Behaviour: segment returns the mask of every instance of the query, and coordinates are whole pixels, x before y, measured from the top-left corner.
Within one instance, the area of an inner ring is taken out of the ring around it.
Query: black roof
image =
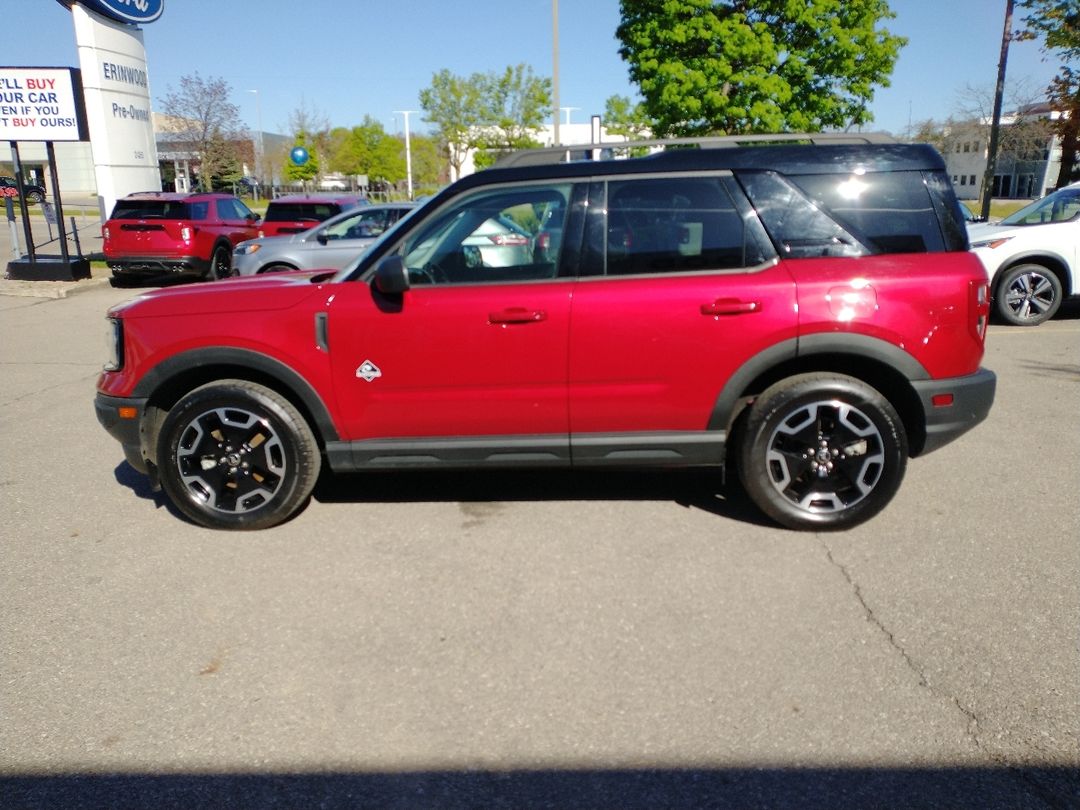
[[[464,178],[456,185],[458,190],[503,182],[567,178],[572,179],[597,176],[727,170],[776,171],[786,175],[848,173],[858,170],[867,172],[898,171],[941,171],[946,168],[942,157],[931,145],[921,144],[876,143],[815,145],[767,145],[726,148],[675,148],[641,157],[621,159],[584,160],[538,165],[497,166]],[[561,151],[582,152],[590,147],[571,146]],[[616,145],[625,149],[633,143]]]

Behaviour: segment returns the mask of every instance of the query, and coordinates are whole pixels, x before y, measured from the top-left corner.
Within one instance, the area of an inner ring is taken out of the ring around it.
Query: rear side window
[[[320,222],[339,213],[342,209],[335,203],[310,202],[294,203],[276,203],[272,202],[267,209],[264,221],[269,222]]]
[[[189,205],[183,201],[169,200],[139,199],[121,199],[116,202],[111,218],[121,220],[158,219],[169,219],[174,220],[199,218],[191,216]]]
[[[608,182],[607,190],[606,271],[608,275],[645,274],[733,269],[751,267],[765,262],[764,235],[755,233],[761,228],[754,217],[742,216],[720,177],[696,178],[681,177],[668,179],[632,179]]]
[[[944,251],[945,245],[938,217],[922,172],[918,171],[886,172],[793,176],[789,179],[805,192],[810,199],[829,213],[837,222],[869,244],[875,253],[919,253]]]

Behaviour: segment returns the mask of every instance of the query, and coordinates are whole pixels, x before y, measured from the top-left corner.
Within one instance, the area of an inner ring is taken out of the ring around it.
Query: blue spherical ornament
[[[301,146],[295,146],[290,153],[290,158],[293,163],[298,166],[303,165],[308,161],[310,156],[308,150]]]

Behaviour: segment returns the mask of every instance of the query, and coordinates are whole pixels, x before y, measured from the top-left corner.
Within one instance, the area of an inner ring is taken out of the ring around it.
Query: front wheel
[[[1055,274],[1040,264],[1022,264],[1010,269],[1003,274],[997,286],[995,301],[997,312],[1007,323],[1020,326],[1036,326],[1051,318],[1060,307],[1063,293],[1061,281]]]
[[[211,260],[209,274],[211,279],[218,280],[229,278],[235,275],[232,265],[231,256],[231,250],[227,247],[223,245],[218,245],[214,250]]]
[[[755,401],[748,416],[740,450],[739,476],[749,496],[766,514],[784,526],[795,529],[836,530],[850,528],[876,515],[893,498],[905,473],[908,450],[906,434],[897,412],[879,392],[856,378],[836,374],[814,373],[795,376],[771,386]]]
[[[35,191],[27,191],[25,195],[26,201],[30,204],[38,204],[42,202],[44,198],[41,192]]]
[[[183,514],[201,525],[216,529],[259,529],[277,525],[294,515],[308,499],[319,474],[321,458],[317,442],[305,419],[289,401],[276,392],[258,384],[239,380],[223,380],[192,390],[171,409],[163,423],[158,442],[158,465],[162,485],[172,502]]]

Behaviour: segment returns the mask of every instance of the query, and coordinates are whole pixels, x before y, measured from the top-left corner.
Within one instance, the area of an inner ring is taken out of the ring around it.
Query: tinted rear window
[[[945,249],[941,227],[922,172],[916,171],[790,176],[790,180],[845,228],[858,235],[878,253],[907,253],[938,252]]]
[[[294,203],[272,203],[268,207],[264,220],[268,222],[286,222],[301,221],[320,222],[340,212],[342,207],[335,203],[312,202]]]
[[[134,200],[122,199],[117,201],[112,214],[112,219],[149,219],[192,220],[205,219],[208,211],[208,205],[204,203],[197,203],[193,205],[183,201],[173,200]]]

